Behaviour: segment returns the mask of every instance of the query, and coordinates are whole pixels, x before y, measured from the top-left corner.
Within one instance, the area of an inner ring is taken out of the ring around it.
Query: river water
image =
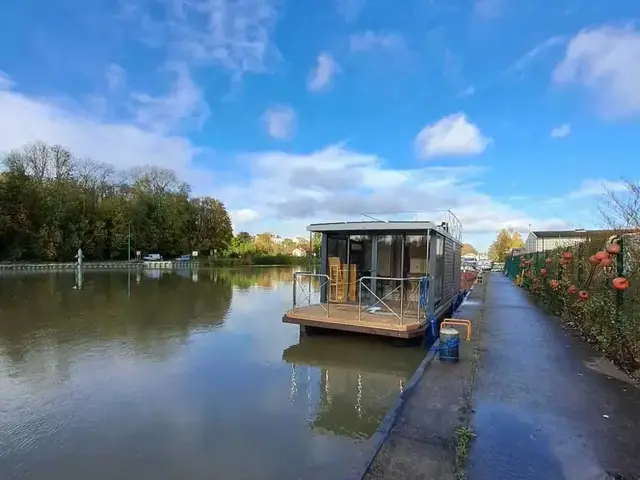
[[[9,273],[0,275],[0,478],[63,480],[220,479],[343,479],[368,443],[369,439],[424,355],[420,348],[401,348],[377,339],[340,335],[300,336],[298,327],[281,323],[282,314],[291,306],[292,291],[290,267],[237,270],[85,272],[81,288],[77,288],[74,273]]]

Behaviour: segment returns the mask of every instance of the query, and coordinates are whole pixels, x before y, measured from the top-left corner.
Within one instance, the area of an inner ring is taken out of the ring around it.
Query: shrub
[[[640,316],[636,313],[640,308],[640,271],[636,268],[635,259],[640,258],[640,243],[636,235],[622,234],[622,250],[620,254],[611,256],[613,262],[609,268],[591,264],[590,257],[599,252],[605,251],[607,240],[592,238],[585,242],[571,247],[540,253],[512,257],[509,262],[517,262],[517,270],[523,273],[521,285],[528,290],[535,299],[551,313],[562,319],[567,326],[575,330],[617,364],[630,373],[640,377]],[[612,287],[612,279],[618,276],[625,276],[629,281],[630,287],[622,292]],[[571,253],[571,260],[562,261],[566,251]]]

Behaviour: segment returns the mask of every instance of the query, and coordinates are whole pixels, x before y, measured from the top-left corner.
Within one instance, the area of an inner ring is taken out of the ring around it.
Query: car
[[[191,255],[181,255],[174,260],[177,262],[183,262],[190,261],[191,259]]]
[[[152,253],[154,254],[148,254],[142,257],[144,261],[160,261],[163,259],[161,255],[156,253]]]

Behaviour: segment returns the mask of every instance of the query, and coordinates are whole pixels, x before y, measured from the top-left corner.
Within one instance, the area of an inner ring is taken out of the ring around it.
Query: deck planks
[[[327,304],[299,307],[294,310],[289,310],[283,318],[283,322],[307,326],[365,333],[376,335],[410,338],[424,334],[425,322],[419,322],[415,311],[405,313],[403,325],[395,315],[388,313],[370,313],[363,311],[359,321],[358,316],[358,305],[338,304],[330,303],[328,317],[326,310]]]

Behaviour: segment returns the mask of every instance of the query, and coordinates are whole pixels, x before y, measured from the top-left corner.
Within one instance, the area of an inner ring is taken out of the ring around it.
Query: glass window
[[[347,262],[347,237],[343,236],[329,235],[327,239],[327,258],[338,258],[342,264]]]
[[[377,257],[376,276],[381,277],[400,278],[403,276],[402,253],[404,240],[403,235],[379,235],[377,238]],[[376,294],[381,298],[394,291],[401,283],[397,280],[387,280],[381,279],[376,281]]]
[[[404,254],[404,277],[417,277],[426,275],[428,270],[427,261],[427,235],[406,235]]]
[[[403,235],[379,235],[377,239],[378,248],[377,257],[377,276],[384,277],[402,277],[402,251]]]

